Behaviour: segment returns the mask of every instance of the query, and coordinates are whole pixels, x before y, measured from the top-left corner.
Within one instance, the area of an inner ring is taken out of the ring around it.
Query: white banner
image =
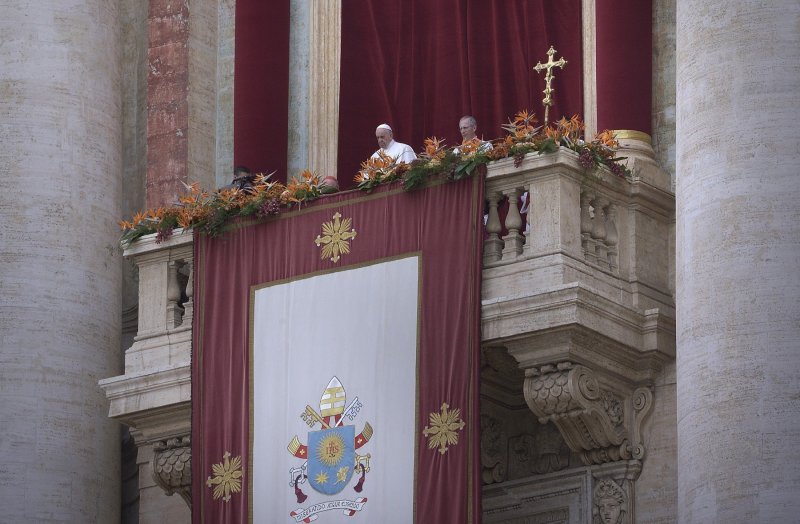
[[[251,367],[252,522],[310,522],[319,518],[319,523],[392,522],[413,522],[414,462],[420,261],[418,255],[256,288],[252,294]]]

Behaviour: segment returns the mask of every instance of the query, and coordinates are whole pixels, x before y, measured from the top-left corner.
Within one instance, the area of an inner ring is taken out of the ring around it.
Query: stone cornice
[[[600,357],[616,362],[623,376],[633,382],[649,379],[665,362],[674,358],[674,320],[651,310],[643,314],[600,296],[580,283],[572,283],[535,292],[510,296],[484,301],[482,307],[482,331],[484,343],[506,345],[523,368],[551,363],[555,360],[580,361]],[[607,342],[598,344],[594,339],[585,341],[592,346],[581,352],[582,339],[595,336]],[[530,350],[514,349],[527,346]]]
[[[188,248],[190,254],[192,253],[193,233],[191,229],[187,230],[176,228],[171,237],[159,243],[156,241],[156,233],[141,236],[133,242],[124,250],[123,255],[127,258],[141,255],[156,256],[160,252],[169,252],[169,250],[177,248]]]
[[[183,434],[188,434],[190,426],[191,396],[191,374],[189,365],[182,365],[152,373],[144,373],[114,377],[100,381],[99,385],[105,392],[110,403],[109,416],[136,429],[143,437],[145,441],[167,438]]]

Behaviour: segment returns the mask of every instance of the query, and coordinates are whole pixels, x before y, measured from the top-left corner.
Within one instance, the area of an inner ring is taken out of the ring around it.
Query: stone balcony
[[[594,483],[613,480],[631,501],[646,451],[641,436],[643,422],[653,403],[653,385],[663,366],[674,359],[674,305],[672,297],[674,198],[647,148],[633,142],[625,152],[636,175],[631,182],[602,169],[587,177],[574,152],[563,148],[552,155],[527,155],[517,168],[511,158],[491,163],[486,178],[487,218],[482,291],[482,432],[485,522],[499,522],[527,515],[520,493],[544,493],[554,485],[584,486],[564,504],[583,508]],[[138,334],[125,356],[125,374],[100,381],[110,402],[110,416],[131,427],[139,448],[148,448],[156,481],[164,490],[188,496],[190,412],[190,360],[192,309],[192,234],[177,232],[168,240],[157,245],[152,235],[138,240],[124,252],[139,270]],[[531,419],[552,435],[533,434],[532,439],[556,440],[555,463],[533,471],[519,467],[521,456],[511,457],[509,449],[523,449],[525,443],[507,440],[513,434],[521,434]],[[522,194],[528,193],[529,209],[526,215],[519,214]],[[536,483],[536,475],[557,476],[555,483]],[[575,510],[568,521],[584,521]]]

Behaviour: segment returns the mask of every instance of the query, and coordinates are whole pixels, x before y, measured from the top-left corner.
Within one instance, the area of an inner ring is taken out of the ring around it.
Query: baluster
[[[519,234],[522,226],[522,219],[519,210],[518,203],[518,199],[521,193],[517,188],[504,193],[508,197],[509,207],[505,223],[508,234],[503,238],[504,242],[503,257],[505,259],[514,258],[522,253],[523,245],[525,240],[523,235]]]
[[[607,232],[606,237],[606,242],[608,249],[608,260],[609,266],[612,272],[616,272],[618,268],[617,255],[618,257],[618,242],[619,238],[616,226],[617,214],[617,206],[613,204],[609,204],[607,208],[607,217],[606,228]]]
[[[605,223],[606,222],[605,209],[608,205],[608,200],[602,197],[598,197],[595,201],[595,214],[593,222],[592,236],[595,241],[595,261],[599,266],[608,267],[607,252],[607,248],[605,242],[607,234]]]
[[[177,273],[178,272],[177,261],[168,261],[167,302],[167,329],[173,329],[181,324],[182,319],[183,309],[179,304],[180,296],[180,288]]]
[[[523,205],[520,208],[520,215],[525,214],[524,230],[522,234],[524,235],[526,245],[529,245],[528,238],[530,234],[531,226],[531,204],[531,193],[528,187],[526,187],[520,199]]]
[[[581,241],[584,257],[585,258],[589,258],[589,254],[594,255],[594,247],[591,240],[592,222],[590,207],[593,196],[587,193],[582,193],[580,197],[580,221]]]
[[[185,291],[188,300],[183,304],[184,310],[183,317],[183,321],[191,325],[193,313],[193,261],[189,259],[186,263],[189,269],[189,273]]]
[[[488,219],[486,225],[486,229],[488,236],[484,244],[484,263],[487,263],[499,261],[502,257],[503,240],[498,237],[502,229],[498,211],[498,204],[502,195],[499,191],[489,192],[487,196],[489,207]]]

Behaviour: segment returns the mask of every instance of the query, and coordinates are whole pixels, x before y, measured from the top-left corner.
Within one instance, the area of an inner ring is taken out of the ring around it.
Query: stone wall
[[[119,2],[104,0],[42,0],[34,3],[4,2],[0,9],[0,72],[0,323],[0,429],[0,505],[4,522],[118,522],[120,511],[120,424],[108,419],[108,405],[96,381],[119,372],[121,260],[117,245],[122,197],[122,51]]]

